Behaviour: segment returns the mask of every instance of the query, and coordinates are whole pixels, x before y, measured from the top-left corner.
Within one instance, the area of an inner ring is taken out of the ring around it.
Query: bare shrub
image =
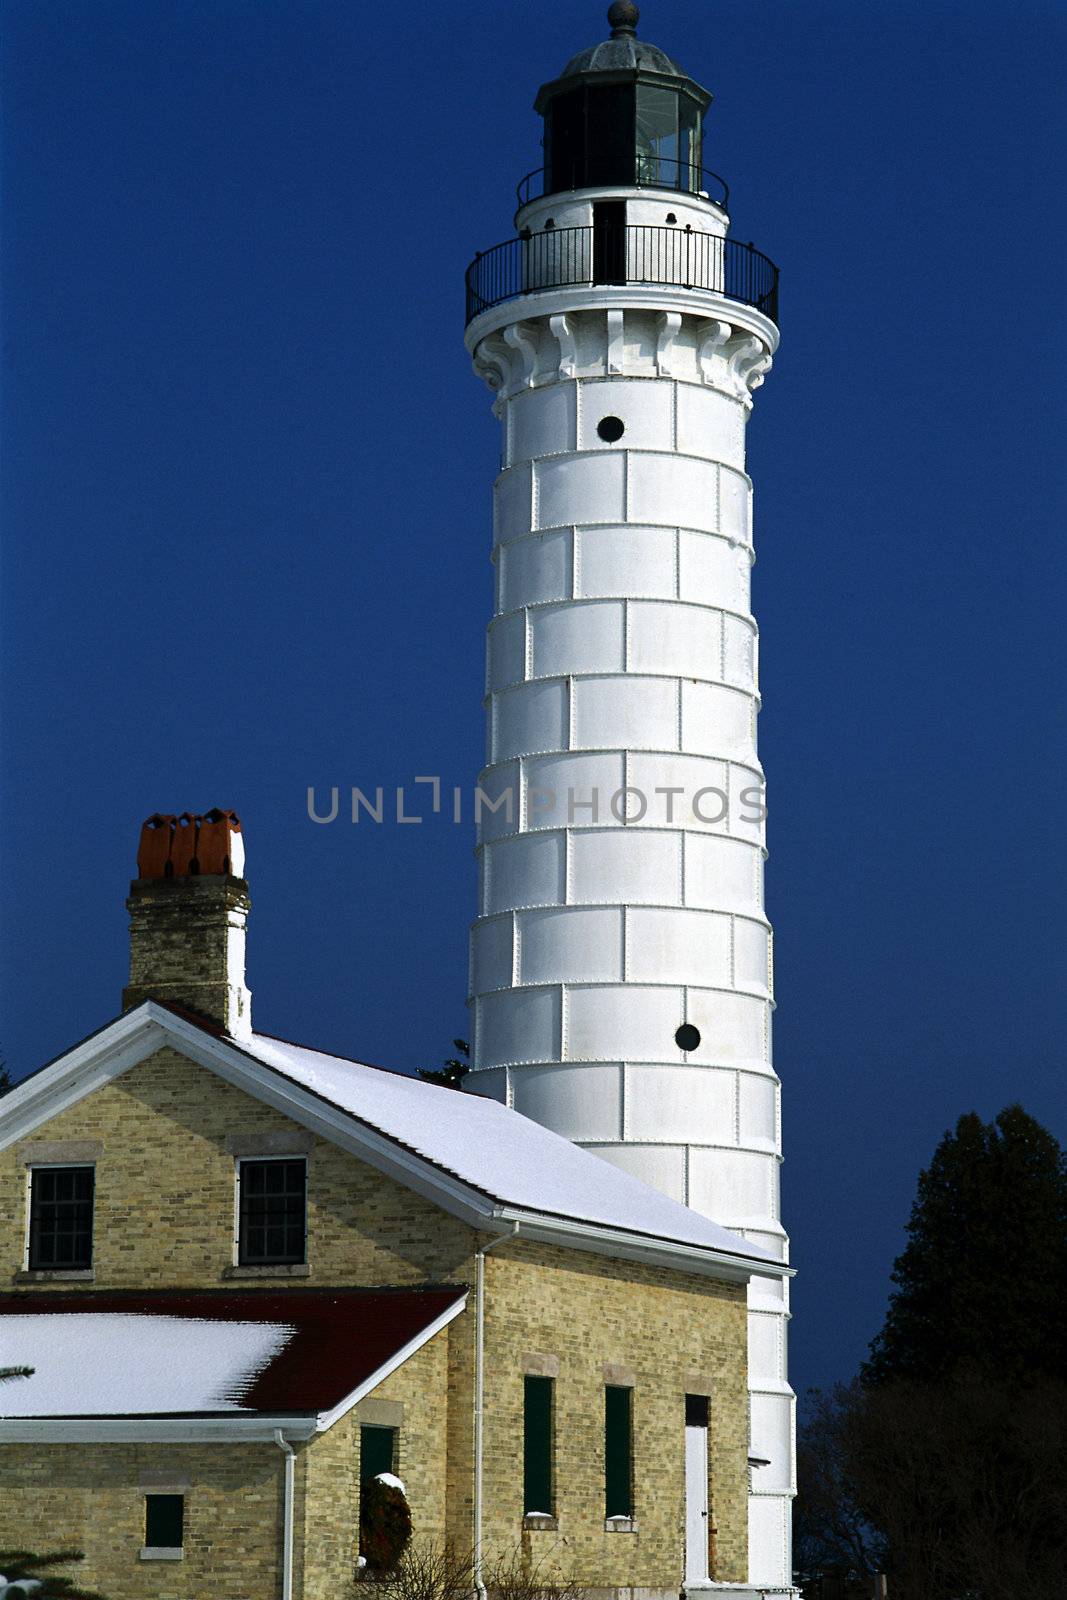
[[[366,1569],[358,1584],[361,1591],[373,1590],[375,1600],[470,1600],[478,1591],[478,1564],[472,1549],[459,1549],[452,1544],[412,1541],[393,1570],[381,1573]],[[518,1547],[482,1560],[481,1577],[490,1600],[580,1600],[586,1586],[550,1575],[544,1559],[533,1563],[528,1550]]]
[[[547,1557],[532,1563],[528,1552],[521,1548],[514,1548],[483,1563],[483,1580],[492,1600],[579,1600],[587,1585],[580,1585],[571,1579],[549,1576],[546,1566]]]
[[[361,1581],[361,1588],[373,1588],[380,1600],[467,1600],[475,1592],[476,1564],[472,1552],[457,1550],[455,1545],[412,1541],[393,1570],[383,1573],[368,1571]]]

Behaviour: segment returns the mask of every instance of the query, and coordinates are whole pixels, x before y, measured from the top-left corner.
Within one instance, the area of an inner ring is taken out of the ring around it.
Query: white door
[[[686,1425],[685,1433],[686,1533],[685,1580],[688,1585],[708,1582],[708,1429],[706,1425]]]

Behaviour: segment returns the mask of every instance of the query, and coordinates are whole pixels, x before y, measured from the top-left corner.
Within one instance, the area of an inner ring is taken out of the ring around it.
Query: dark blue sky
[[[21,1076],[117,1011],[126,957],[125,897],[140,820],[153,810],[234,806],[244,818],[254,900],[249,973],[259,1028],[391,1065],[434,1063],[465,1028],[466,938],[476,884],[470,826],[314,827],[305,814],[306,786],[398,784],[428,772],[470,790],[481,758],[483,629],[490,609],[490,492],[498,430],[462,347],[462,273],[472,253],[510,235],[513,183],[539,161],[535,87],[605,31],[601,3],[358,6],[349,0],[6,0],[4,82],[3,1051]],[[768,903],[777,931],[776,1057],[785,1093],[785,1206],[798,1268],[793,1370],[799,1387],[850,1375],[878,1325],[918,1170],[958,1113],[1020,1101],[1065,1140],[1064,1048],[1064,373],[1063,297],[1066,14],[1053,4],[873,4],[648,0],[641,29],[715,91],[705,158],[731,182],[735,231],[782,265],[782,348],[750,428],[764,704],[760,735],[771,801]]]

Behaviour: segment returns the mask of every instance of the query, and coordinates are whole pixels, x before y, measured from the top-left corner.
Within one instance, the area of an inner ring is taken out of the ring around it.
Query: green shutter
[[[608,1385],[605,1389],[605,1516],[633,1516],[632,1494],[632,1389]]]
[[[393,1473],[395,1464],[396,1429],[381,1426],[363,1425],[360,1430],[360,1444],[361,1458],[360,1473],[361,1481],[372,1479],[383,1473]]]
[[[145,1546],[153,1548],[180,1549],[183,1545],[184,1498],[181,1494],[146,1495],[145,1524]]]
[[[552,1378],[527,1375],[524,1380],[524,1510],[526,1514],[537,1512],[550,1515],[554,1514],[551,1465],[552,1421]]]

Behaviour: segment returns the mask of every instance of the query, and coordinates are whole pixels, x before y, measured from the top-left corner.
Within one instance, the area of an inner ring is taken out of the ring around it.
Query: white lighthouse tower
[[[469,270],[467,343],[502,427],[502,468],[495,491],[496,606],[488,637],[488,750],[479,838],[480,906],[471,941],[475,1085],[784,1258],[788,1244],[779,1220],[780,1087],[771,1062],[771,943],[763,906],[763,777],[756,750],[757,634],[748,592],[754,545],[744,440],[752,399],[777,347],[777,269],[750,245],[730,240],[726,185],[702,166],[702,121],[711,97],[662,51],[636,38],[637,6],[618,0],[610,9],[611,39],[578,55],[535,100],[545,122],[545,167],[520,185],[517,237],[479,255]],[[750,1582],[761,1589],[790,1588],[790,1501],[793,1490],[793,1398],[786,1376],[787,1287],[759,1279],[750,1296],[751,1477]]]

